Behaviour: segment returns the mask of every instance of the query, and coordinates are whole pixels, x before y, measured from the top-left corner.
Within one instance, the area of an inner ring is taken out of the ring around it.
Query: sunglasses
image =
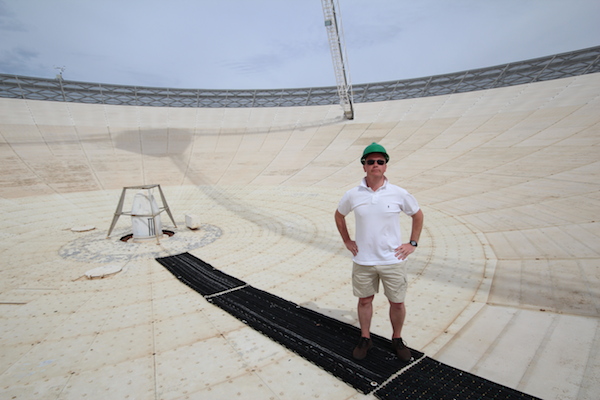
[[[367,160],[366,163],[368,165],[374,165],[376,161],[378,165],[383,165],[385,164],[385,160],[377,159],[379,160],[374,160],[370,159],[372,160]]]

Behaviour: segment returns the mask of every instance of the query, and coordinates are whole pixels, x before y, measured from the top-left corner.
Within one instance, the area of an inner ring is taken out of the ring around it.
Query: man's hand
[[[423,212],[419,209],[416,213],[411,216],[412,220],[412,229],[410,238],[416,242],[418,242],[422,230],[424,218]],[[411,254],[416,250],[416,246],[412,246],[409,242],[401,245],[395,249],[395,256],[400,260],[404,260]]]
[[[340,213],[340,212],[336,210],[335,215],[335,220],[337,228],[347,249],[355,256],[356,256],[358,252],[358,248],[355,241],[351,240],[349,235],[348,230],[346,225],[345,216]]]
[[[346,247],[353,255],[354,256],[356,256],[358,252],[358,248],[355,241],[351,240],[349,240],[345,242],[344,243]]]
[[[416,247],[413,246],[409,243],[405,243],[395,249],[395,256],[400,260],[404,260],[411,254],[415,251]]]

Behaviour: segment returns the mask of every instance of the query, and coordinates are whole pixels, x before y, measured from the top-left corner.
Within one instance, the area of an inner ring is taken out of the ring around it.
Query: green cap
[[[365,148],[361,159],[361,163],[364,165],[365,164],[365,160],[368,155],[374,153],[381,153],[385,157],[386,163],[389,161],[389,157],[385,149],[382,145],[378,144],[374,142]]]

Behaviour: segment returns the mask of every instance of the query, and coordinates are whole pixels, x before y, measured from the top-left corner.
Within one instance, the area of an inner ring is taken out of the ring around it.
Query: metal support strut
[[[340,103],[344,111],[344,116],[351,121],[354,118],[352,88],[347,75],[347,68],[344,62],[344,58],[347,58],[343,34],[343,30],[341,22],[341,14],[337,14],[335,9],[334,2],[336,3],[339,11],[339,0],[323,0],[322,1],[324,16],[333,63]]]
[[[123,215],[137,216],[152,217],[152,218],[159,214],[163,211],[166,211],[172,222],[175,227],[177,227],[166,200],[160,185],[158,184],[151,184],[149,185],[134,186],[128,187],[123,187],[123,189],[110,227],[108,231],[107,238],[109,238],[120,216]],[[143,215],[133,215],[131,211],[123,211],[123,209],[126,192],[128,189],[141,190],[149,190],[154,188],[158,187],[162,203],[162,207],[159,207],[159,210],[157,214]],[[159,236],[162,235],[162,232],[155,232],[157,241],[157,244],[159,241]]]

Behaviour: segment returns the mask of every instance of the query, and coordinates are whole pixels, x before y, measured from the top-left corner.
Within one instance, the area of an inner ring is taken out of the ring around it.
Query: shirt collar
[[[362,182],[361,180],[360,186],[368,190],[373,192],[373,190],[369,187],[368,186],[366,182],[366,177],[363,177]],[[382,186],[378,189],[378,191],[386,188],[388,182],[388,178],[384,178],[384,182]]]

